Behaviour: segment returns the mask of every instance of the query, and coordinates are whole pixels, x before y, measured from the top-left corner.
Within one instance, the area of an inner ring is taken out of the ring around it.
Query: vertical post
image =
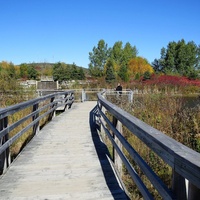
[[[106,99],[106,91],[104,89],[104,93],[102,95],[103,98]]]
[[[183,177],[174,170],[176,169],[173,169],[173,177],[172,188],[173,192],[175,195],[177,200],[187,200],[186,193],[186,191],[185,178]]]
[[[50,113],[49,114],[48,121],[51,121],[54,115],[54,111],[56,110],[54,110]],[[55,98],[56,97],[52,97],[50,101],[51,104],[54,100]],[[54,107],[54,105],[50,107],[50,109]]]
[[[130,103],[134,102],[133,101],[133,92],[134,91],[130,90],[128,96],[130,97],[128,98]]]
[[[101,120],[104,125],[105,123],[105,122],[103,118],[104,117],[100,117],[102,116],[98,113],[98,119],[97,119],[99,123],[99,126],[100,124],[98,131],[99,129],[99,132],[101,135],[103,141],[105,144],[105,134],[106,136],[104,129],[102,127]],[[105,112],[106,112],[104,107],[103,107],[99,101],[97,101],[97,105],[101,111],[105,114]]]
[[[9,166],[11,162],[10,151],[9,146],[4,152],[3,151],[1,155],[0,153],[0,174],[4,173],[5,171]],[[0,130],[1,130],[5,129],[8,125],[8,117],[6,117],[0,120]],[[6,133],[0,140],[0,146],[1,146],[9,140],[9,136],[8,134],[10,133]]]
[[[37,133],[39,130],[39,120],[35,125],[34,123],[33,130],[33,135],[37,134]],[[33,112],[37,110],[38,110],[39,104],[37,103],[33,105]],[[38,113],[36,114],[32,117],[32,119],[33,121],[37,119],[39,117],[39,113]]]
[[[120,157],[114,148],[113,146],[113,161],[120,176],[121,178],[122,176],[122,161]],[[120,133],[122,134],[122,125],[120,121],[118,121],[113,115],[113,124]],[[116,137],[114,133],[113,134],[113,138],[120,149],[122,152],[122,145],[118,138]]]
[[[84,89],[82,89],[81,102],[84,102],[86,98],[85,92]]]
[[[65,103],[64,110],[65,111],[67,107],[68,105],[68,108],[69,108],[68,104],[67,103],[70,99],[70,94],[66,93],[64,96],[65,101],[63,102]]]
[[[199,199],[200,195],[200,188],[198,188],[190,182],[189,181],[188,195],[188,200],[194,200]]]
[[[69,99],[70,103],[68,109],[70,109],[74,101],[74,93],[72,92],[71,91]]]

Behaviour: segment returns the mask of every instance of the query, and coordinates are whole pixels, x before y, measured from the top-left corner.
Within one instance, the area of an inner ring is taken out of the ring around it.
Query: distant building
[[[59,90],[59,86],[58,81],[55,82],[51,80],[51,81],[49,80],[47,81],[37,81],[36,84],[36,89],[39,96],[42,96],[53,93],[58,90]]]

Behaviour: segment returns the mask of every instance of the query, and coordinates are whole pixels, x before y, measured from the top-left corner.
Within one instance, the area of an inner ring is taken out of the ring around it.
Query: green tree
[[[165,65],[164,72],[166,73],[170,73],[170,72],[175,74],[179,72],[178,71],[175,64],[176,52],[176,43],[174,42],[170,42],[168,45],[168,50],[166,52],[165,59],[165,63],[164,61]]]
[[[73,63],[71,66],[71,79],[76,80],[80,79],[79,78],[77,66]]]
[[[22,78],[26,78],[27,80],[28,76],[28,65],[24,63],[20,65],[20,77]]]
[[[195,69],[198,70],[200,69],[200,45],[198,45],[197,50],[196,56],[197,54],[196,58],[196,62]]]
[[[62,77],[64,77],[62,79],[66,81],[69,80],[73,80],[74,79],[72,73],[73,69],[72,71],[72,65],[62,63],[63,67],[63,73]]]
[[[0,91],[14,91],[18,88],[18,84],[16,79],[10,76],[9,71],[6,69],[0,67]]]
[[[161,68],[160,63],[158,59],[154,59],[154,60],[151,64],[153,68],[155,71],[156,72],[160,72],[161,70]]]
[[[138,51],[134,45],[133,48],[129,42],[126,43],[124,47],[122,41],[117,41],[113,46],[110,51],[110,56],[118,66],[118,68],[117,73],[120,78],[124,81],[128,81],[128,64],[131,59],[136,57]]]
[[[31,79],[36,80],[38,76],[38,73],[34,66],[35,65],[29,65],[28,68],[28,79]]]
[[[111,59],[115,61],[116,64],[120,66],[122,62],[123,54],[123,48],[122,44],[123,45],[122,41],[117,41],[119,42],[115,42],[115,43],[111,49],[110,56]]]
[[[128,67],[126,65],[122,65],[120,68],[119,73],[118,71],[118,75],[123,81],[127,82],[129,80],[128,71]]]
[[[112,59],[108,59],[108,60],[105,66],[106,70],[105,74],[105,78],[106,82],[111,83],[112,83],[116,78],[114,70],[114,63]]]
[[[98,77],[102,77],[103,75],[104,66],[108,57],[108,49],[107,45],[104,40],[100,40],[97,47],[93,47],[93,51],[91,52],[89,52],[89,61],[90,59],[89,67],[89,71],[92,76]]]
[[[74,74],[72,74],[72,72],[74,73],[72,67],[72,65],[68,65],[64,63],[59,62],[53,65],[53,73],[52,71],[54,81],[58,81],[60,82],[69,80],[74,79]]]
[[[155,71],[161,71],[165,73],[166,74],[177,74],[189,77],[196,77],[195,73],[198,74],[198,70],[200,66],[200,48],[193,42],[194,41],[186,43],[183,39],[177,42],[169,42],[167,49],[163,48],[161,50],[161,58],[157,60],[156,58],[152,64],[154,68]]]
[[[146,71],[143,76],[143,80],[147,80],[151,78],[151,73],[148,71]]]
[[[15,79],[16,78],[16,74],[14,65],[11,63],[9,63],[8,73],[10,77]]]
[[[85,74],[83,68],[79,68],[78,71],[78,80],[85,80]]]
[[[62,81],[63,79],[63,73],[64,69],[63,65],[59,62],[57,63],[53,66],[53,77],[54,81]]]
[[[132,45],[128,42],[127,42],[124,47],[123,50],[121,65],[127,66],[129,61],[133,58],[135,58],[137,56],[138,52],[137,48],[135,47],[137,46],[130,46]]]

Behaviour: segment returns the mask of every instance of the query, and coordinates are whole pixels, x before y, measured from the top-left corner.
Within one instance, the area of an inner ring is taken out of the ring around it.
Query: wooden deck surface
[[[126,195],[119,185],[108,161],[104,150],[103,145],[99,139],[98,135],[90,130],[89,121],[90,112],[96,104],[96,102],[86,102],[82,103],[77,103],[72,105],[72,108],[56,117],[38,133],[26,147],[12,164],[6,173],[0,177],[0,200],[47,200],[94,200],[127,199]]]

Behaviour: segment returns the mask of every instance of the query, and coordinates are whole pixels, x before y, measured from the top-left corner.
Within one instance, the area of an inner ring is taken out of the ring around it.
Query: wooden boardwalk
[[[26,147],[12,164],[6,173],[0,177],[0,200],[47,200],[86,200],[99,199],[104,200],[117,199],[127,199],[126,195],[119,185],[106,156],[103,146],[98,136],[95,132],[92,133],[90,129],[89,122],[90,111],[94,108],[96,102],[83,102],[85,103],[73,104],[71,109],[70,109],[56,117],[38,133]]]

